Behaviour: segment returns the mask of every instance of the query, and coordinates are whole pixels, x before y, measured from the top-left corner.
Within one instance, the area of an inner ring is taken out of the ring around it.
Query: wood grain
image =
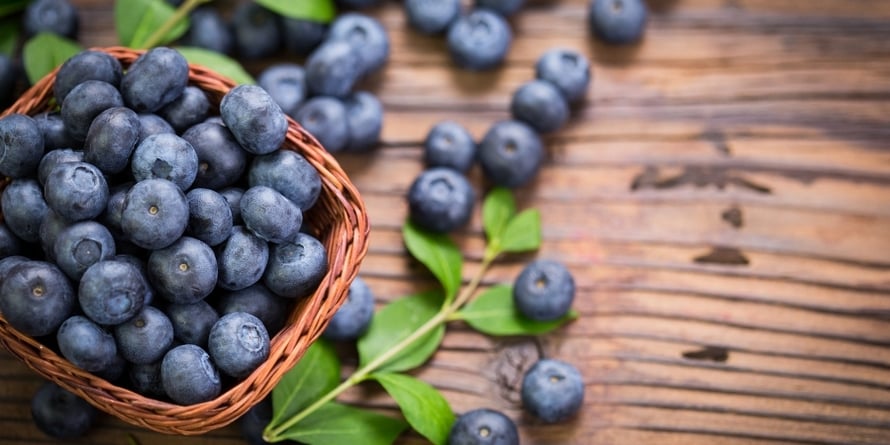
[[[408,29],[397,2],[370,11],[389,28],[393,57],[383,72],[363,85],[379,94],[387,110],[382,147],[372,154],[339,157],[368,204],[372,225],[370,251],[361,271],[382,304],[407,293],[434,286],[432,278],[408,258],[398,232],[407,212],[403,194],[422,167],[420,147],[428,127],[442,119],[457,119],[479,138],[493,121],[507,118],[510,95],[517,86],[533,77],[533,61],[550,46],[577,48],[592,58],[595,79],[588,98],[565,130],[547,137],[548,160],[537,182],[517,191],[521,204],[542,209],[545,242],[537,256],[564,260],[577,278],[579,320],[545,338],[489,339],[458,323],[450,326],[441,350],[415,374],[440,388],[458,413],[481,406],[500,409],[518,422],[523,444],[890,444],[890,131],[890,3],[878,0],[655,0],[645,42],[631,48],[612,48],[593,42],[584,25],[586,0],[532,0],[512,22],[516,38],[504,67],[489,73],[455,71],[441,39],[420,36]],[[585,404],[578,418],[561,425],[545,425],[523,413],[517,392],[523,371],[541,356],[562,358],[580,367],[586,384]],[[31,425],[27,401],[40,382],[22,366],[3,354],[0,358],[0,444],[52,443]],[[199,438],[163,437],[106,418],[81,444],[122,444],[132,435],[143,444],[242,444],[235,425]],[[76,0],[82,19],[81,43],[101,46],[115,43],[110,0]],[[465,279],[477,268],[484,244],[479,216],[455,236],[468,259]],[[344,400],[395,414],[393,402],[373,386],[345,393]],[[496,265],[483,284],[511,282],[531,256],[512,256]],[[253,74],[282,59],[249,62]],[[487,187],[478,170],[470,174],[479,191]],[[424,443],[408,434],[400,443]]]

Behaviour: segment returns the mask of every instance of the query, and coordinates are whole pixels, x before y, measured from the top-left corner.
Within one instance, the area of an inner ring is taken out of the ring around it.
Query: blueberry
[[[283,195],[305,212],[314,205],[321,191],[321,180],[317,170],[300,154],[292,150],[280,149],[270,154],[258,156],[254,159],[248,172],[248,182],[250,186],[266,186],[274,189]]]
[[[470,169],[476,157],[476,143],[465,127],[454,121],[447,120],[438,123],[429,131],[424,142],[424,161],[427,167],[448,167],[464,173]]]
[[[166,353],[161,365],[161,376],[163,388],[168,396],[178,404],[187,405],[199,403],[211,400],[218,396],[221,390],[221,383],[219,373],[205,350],[198,346],[190,344],[186,344],[175,347]]]
[[[92,50],[84,50],[67,59],[58,70],[53,87],[53,92],[58,104],[62,104],[67,95],[78,85],[89,80],[103,81],[115,87],[119,87],[123,74],[123,69],[118,59],[104,52]]]
[[[53,210],[48,210],[40,224],[39,233],[39,241],[42,249],[47,260],[55,262],[54,246],[60,232],[71,224],[70,222],[58,215]]]
[[[0,176],[7,176],[13,178],[20,178],[32,175],[36,172],[39,163],[44,153],[44,139],[42,131],[34,119],[22,114],[10,114],[0,119]]]
[[[134,391],[140,394],[152,397],[159,397],[166,396],[161,377],[161,360],[147,364],[134,364],[129,367],[128,376],[130,384]]]
[[[536,78],[550,82],[557,87],[565,99],[570,103],[578,103],[584,98],[591,80],[590,64],[586,57],[575,51],[566,49],[554,48],[544,53],[538,60],[535,66]]]
[[[228,314],[238,312],[249,313],[262,321],[268,333],[272,334],[276,333],[284,327],[287,315],[288,300],[274,294],[261,284],[255,284],[246,288],[224,294],[220,298],[217,305],[220,314]]]
[[[198,156],[192,145],[186,140],[176,135],[163,133],[146,137],[134,150],[131,159],[131,168],[134,178],[138,181],[149,179],[163,179],[173,182],[183,191],[189,189],[197,176],[198,168]]]
[[[218,286],[223,289],[230,290],[240,290],[257,283],[262,277],[268,262],[269,252],[268,243],[243,226],[234,226],[228,239],[217,248],[218,280]]]
[[[518,431],[513,421],[502,413],[491,409],[482,408],[473,410],[460,415],[451,428],[448,440],[448,445],[519,445]]]
[[[113,383],[118,382],[123,376],[128,366],[128,362],[119,354],[116,354],[113,359],[112,363],[108,365],[105,369],[95,372],[94,375],[107,381]]]
[[[525,83],[514,92],[511,103],[511,111],[513,118],[522,121],[541,133],[549,133],[557,130],[565,124],[569,115],[568,103],[555,85],[547,81],[541,80],[534,80]]]
[[[247,153],[241,147],[231,132],[224,126],[219,124],[204,122],[191,127],[183,133],[182,138],[189,142],[197,154],[198,162],[198,169],[193,186],[214,189],[219,189],[227,187],[235,183],[241,176],[247,163]]]
[[[520,313],[533,320],[542,321],[548,321],[557,319],[565,315],[569,310],[574,299],[575,287],[574,279],[569,271],[562,263],[551,260],[536,260],[526,266],[515,280],[513,295],[515,303]]]
[[[303,218],[299,207],[283,195],[268,186],[254,186],[245,191],[240,202],[241,210],[241,216],[247,228],[264,240],[275,243],[290,242],[294,240],[301,227]]]
[[[105,174],[114,174],[123,171],[127,166],[130,156],[139,140],[141,129],[141,123],[136,113],[128,108],[124,107],[113,107],[102,112],[95,118],[89,128],[84,145],[84,161],[94,164]]]
[[[280,296],[291,298],[301,298],[309,295],[314,292],[328,271],[326,247],[318,240],[307,233],[299,233],[293,243],[271,245],[269,259],[263,278],[264,284],[274,293]]]
[[[16,93],[16,88],[20,75],[20,67],[12,61],[9,55],[5,54],[0,54],[0,107],[5,108],[10,104]]]
[[[220,194],[225,198],[228,203],[232,213],[233,225],[243,224],[240,212],[240,201],[243,195],[244,191],[243,189],[236,187],[228,187],[220,190]]]
[[[506,17],[514,14],[522,7],[526,0],[475,0],[475,7],[492,10]]]
[[[321,44],[325,37],[327,32],[327,27],[324,23],[303,19],[294,18],[282,16],[280,25],[284,47],[286,51],[298,56],[307,56]]]
[[[344,100],[349,138],[345,150],[356,152],[368,151],[378,145],[383,122],[383,107],[378,98],[370,92],[360,91],[353,93]]]
[[[149,291],[148,284],[145,276],[137,266],[129,262],[117,260],[105,260],[97,263],[88,268],[81,278],[78,290],[78,299],[82,310],[90,319],[102,325],[115,325],[125,322],[137,314],[144,307],[146,295]]]
[[[346,148],[349,141],[348,125],[345,106],[342,101],[334,97],[324,96],[319,96],[311,99],[301,106],[294,119],[307,131],[314,136],[325,149],[330,152],[339,152]]]
[[[630,44],[640,40],[644,32],[648,14],[646,5],[643,0],[591,0],[588,9],[588,24],[595,35],[604,42],[610,44]]]
[[[35,243],[39,241],[39,230],[42,222],[49,209],[44,199],[38,182],[33,179],[16,179],[9,183],[0,197],[0,209],[2,209],[3,220],[10,231],[23,241],[30,243]]]
[[[59,328],[56,336],[61,354],[75,366],[89,372],[101,371],[109,367],[116,361],[117,347],[113,336],[98,324],[86,317],[79,315],[74,315],[63,322]]]
[[[85,162],[69,162],[60,164],[53,169],[47,177],[44,189],[44,193],[47,205],[60,216],[70,221],[80,221],[95,218],[105,210],[108,198],[108,185],[101,171],[95,165]]]
[[[189,68],[186,59],[176,50],[165,47],[155,47],[142,54],[130,65],[121,81],[121,93],[125,103],[136,112],[141,113],[147,112],[152,113],[172,102],[180,96],[187,85],[189,78]]]
[[[582,405],[584,396],[584,385],[580,372],[571,364],[556,359],[542,359],[533,365],[524,375],[521,388],[521,396],[524,409],[547,423],[554,423],[566,420],[576,414]]]
[[[453,22],[457,20],[460,15],[461,9],[461,4],[460,0],[405,0],[404,7],[408,22],[414,29],[426,34],[435,34],[444,33]]]
[[[70,137],[65,129],[64,123],[59,112],[44,112],[33,117],[35,120],[43,135],[45,150],[68,149],[79,147],[81,145]]]
[[[189,16],[190,22],[189,30],[183,38],[182,43],[188,46],[203,48],[223,54],[231,53],[234,45],[234,37],[232,29],[225,21],[216,8],[210,7],[198,7],[191,12]]]
[[[347,41],[338,40],[336,41],[327,41],[313,51],[306,62],[305,69],[305,76],[307,88],[312,95],[323,96],[345,97],[353,88],[362,75],[362,60],[355,48]]]
[[[10,230],[6,224],[0,221],[0,259],[18,255],[22,252],[22,241]]]
[[[354,340],[361,336],[367,329],[374,313],[374,296],[369,287],[361,277],[356,277],[350,285],[346,299],[342,306],[335,313],[322,335],[326,338],[341,341]]]
[[[59,164],[67,162],[82,162],[84,159],[84,152],[82,151],[65,148],[50,150],[42,157],[38,165],[37,178],[41,185],[45,185],[46,180],[52,170]]]
[[[76,306],[75,291],[65,274],[56,266],[48,262],[26,260],[13,265],[6,273],[0,288],[0,310],[7,322],[22,333],[35,337],[47,335],[55,331],[74,310]]]
[[[11,256],[7,256],[0,259],[0,288],[2,288],[2,283],[5,282],[12,268],[23,262],[32,260],[24,256],[18,255],[13,255]]]
[[[181,133],[190,127],[205,120],[209,113],[210,103],[206,93],[196,86],[187,86],[179,97],[158,110],[157,114],[167,121],[176,131]]]
[[[175,338],[184,343],[197,345],[202,347],[206,347],[210,330],[219,317],[215,309],[205,300],[201,300],[194,303],[184,304],[171,304],[166,307],[166,312],[172,324]]]
[[[171,302],[182,304],[193,303],[203,299],[212,291],[216,284],[218,273],[216,258],[212,249],[206,244],[194,238],[184,236],[168,247],[154,251],[150,254],[148,262],[148,275],[151,283],[161,296]]]
[[[375,18],[357,13],[342,13],[331,25],[327,39],[333,41],[345,41],[353,47],[361,60],[360,64],[361,74],[365,75],[380,69],[386,62],[389,56],[390,48],[389,38],[383,25]]]
[[[170,245],[185,233],[189,218],[189,206],[184,193],[173,183],[165,179],[146,179],[135,184],[127,192],[121,212],[121,230],[129,241],[144,249],[161,249]]]
[[[233,13],[231,21],[235,37],[234,42],[237,53],[242,59],[256,59],[272,55],[279,50],[281,42],[281,31],[277,14],[252,1],[241,3]]]
[[[215,246],[226,240],[229,236],[233,227],[231,210],[224,197],[214,190],[202,188],[196,188],[189,191],[186,195],[189,206],[189,222],[185,233],[211,246]]]
[[[258,318],[246,312],[235,312],[221,316],[211,329],[208,341],[208,350],[213,361],[223,373],[238,378],[246,377],[269,356],[269,335],[262,321]]]
[[[449,168],[441,167],[435,167],[424,171],[415,179],[409,189],[407,197],[410,217],[413,222],[426,229],[436,232],[450,232],[465,225],[469,220],[472,213],[475,197],[475,192],[466,177],[462,174]]]
[[[114,107],[120,107],[124,105],[122,97],[116,87],[106,82],[97,80],[87,80],[77,85],[66,95],[61,107],[61,116],[67,132],[77,142],[85,141],[91,124],[95,117],[107,109]]]
[[[99,221],[108,228],[117,241],[121,241],[125,239],[123,235],[121,220],[122,216],[123,208],[126,199],[126,195],[133,184],[132,182],[118,183],[110,188],[108,201],[106,207],[105,212],[100,215]]]
[[[148,364],[160,361],[173,344],[174,336],[173,326],[169,318],[160,310],[151,306],[144,306],[142,310],[129,320],[114,327],[114,334],[120,355],[130,363],[139,364]]]
[[[485,176],[493,183],[500,186],[515,188],[526,184],[536,176],[544,160],[544,149],[542,141],[534,129],[522,122],[514,120],[506,120],[495,123],[486,133],[478,147],[477,158]]]
[[[73,439],[85,435],[94,423],[97,412],[93,406],[73,393],[51,382],[45,382],[38,389],[31,400],[31,415],[36,427],[44,434],[57,439]]]
[[[67,0],[33,0],[25,10],[23,20],[24,28],[26,36],[32,36],[42,32],[47,32],[70,38],[75,39],[78,31],[79,21],[76,8]]]
[[[294,115],[307,96],[305,73],[304,69],[300,66],[292,63],[281,63],[270,66],[261,72],[257,79],[257,84],[269,93],[272,98],[281,108],[284,113],[290,116]]]
[[[458,19],[448,30],[447,41],[450,53],[455,63],[460,67],[471,70],[486,70],[494,68],[504,60],[512,41],[512,33],[508,24],[503,16],[488,10],[480,9],[473,11],[469,14]]]
[[[243,416],[238,419],[239,428],[242,436],[249,445],[264,445],[269,444],[263,438],[263,432],[272,420],[273,412],[272,397],[267,397],[249,409]]]
[[[151,135],[164,133],[175,134],[176,132],[168,122],[156,114],[152,113],[142,113],[137,115],[140,122],[140,130],[137,144],[143,141],[147,137]]]
[[[280,108],[264,89],[255,85],[239,85],[228,92],[223,98],[220,105],[220,113],[226,126],[245,150],[253,154],[267,154],[279,148],[285,138],[288,126],[286,116]]]
[[[94,221],[82,221],[70,225],[62,229],[57,235],[53,248],[53,257],[60,268],[73,280],[79,280],[87,269],[95,263],[112,258],[116,253],[114,240],[110,232],[102,225]]]

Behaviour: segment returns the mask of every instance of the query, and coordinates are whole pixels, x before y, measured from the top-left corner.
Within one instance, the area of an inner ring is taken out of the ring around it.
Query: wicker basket
[[[77,394],[98,408],[134,425],[169,434],[197,435],[222,427],[234,421],[269,394],[280,379],[302,356],[311,343],[316,340],[344,300],[350,285],[366,252],[369,227],[364,204],[358,192],[337,162],[323,148],[318,141],[288,117],[289,126],[284,146],[300,153],[319,171],[322,181],[322,192],[316,204],[305,216],[317,236],[327,248],[329,270],[315,293],[296,304],[289,315],[287,325],[271,339],[269,358],[245,379],[213,400],[195,405],[183,406],[148,398],[79,369],[49,348],[13,328],[0,315],[0,342],[15,356],[40,375]],[[2,115],[17,113],[33,115],[50,109],[55,71],[38,82]],[[223,97],[235,84],[230,80],[199,66],[190,66],[190,83],[204,90],[216,108]],[[143,52],[122,48],[96,48],[118,58],[125,69]],[[9,181],[0,179],[0,192]]]

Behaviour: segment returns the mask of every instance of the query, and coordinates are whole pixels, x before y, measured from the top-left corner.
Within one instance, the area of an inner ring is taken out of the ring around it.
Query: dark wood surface
[[[429,127],[445,117],[463,122],[478,138],[492,122],[507,117],[511,91],[533,76],[533,62],[547,49],[558,45],[581,50],[592,58],[595,78],[587,100],[567,128],[547,139],[549,158],[536,183],[517,191],[522,205],[542,209],[545,241],[537,256],[560,259],[570,265],[579,286],[575,306],[582,317],[564,329],[539,339],[496,340],[475,333],[460,324],[450,325],[441,350],[416,374],[441,389],[457,412],[485,406],[502,410],[518,422],[523,444],[890,444],[890,2],[878,0],[656,0],[644,43],[628,48],[611,48],[595,43],[585,28],[586,0],[533,1],[511,22],[517,38],[503,68],[482,74],[454,70],[441,39],[420,36],[407,28],[398,2],[371,11],[383,20],[392,38],[392,59],[380,76],[366,85],[381,96],[387,112],[382,147],[371,155],[339,157],[368,203],[372,225],[370,251],[360,271],[382,303],[433,283],[408,260],[398,233],[406,212],[404,192],[422,167],[420,144]],[[548,427],[522,413],[516,390],[523,371],[541,355],[571,361],[582,370],[586,387],[584,408],[574,421]],[[28,400],[40,381],[5,353],[0,358],[0,444],[50,442],[30,424]],[[235,427],[192,438],[161,436],[104,417],[82,444],[126,444],[130,434],[143,444],[240,444]],[[77,0],[82,20],[81,41],[87,46],[115,44],[110,1]],[[456,238],[471,261],[465,279],[478,264],[483,240],[478,216]],[[512,281],[529,256],[506,258],[486,277],[485,285]],[[390,411],[393,402],[374,390],[349,392],[344,399]],[[250,64],[254,73],[273,60]],[[423,443],[410,435],[402,443]],[[482,187],[478,170],[470,176]]]

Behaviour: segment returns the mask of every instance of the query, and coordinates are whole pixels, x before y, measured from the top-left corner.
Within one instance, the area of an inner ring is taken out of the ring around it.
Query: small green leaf
[[[492,287],[469,303],[464,308],[458,312],[458,316],[476,330],[489,335],[500,336],[523,335],[537,335],[549,332],[578,317],[578,313],[572,310],[562,318],[552,321],[544,322],[531,320],[523,316],[516,308],[512,293],[512,287],[507,285],[499,285]]]
[[[439,281],[443,287],[448,298],[452,298],[458,292],[461,282],[462,256],[460,250],[448,236],[444,234],[430,232],[420,228],[410,220],[403,225],[403,236],[406,246],[411,254],[428,268]]]
[[[500,241],[500,247],[503,252],[523,252],[535,250],[540,246],[542,237],[541,234],[541,227],[540,212],[536,209],[528,209],[518,214],[511,219],[503,231]]]
[[[164,0],[116,0],[114,8],[115,25],[119,40],[122,45],[133,48],[143,48],[151,35],[174,15],[175,9]],[[162,45],[172,42],[181,36],[188,30],[189,22],[187,17],[184,17],[169,30],[157,44]]]
[[[251,75],[245,71],[241,64],[236,60],[219,53],[201,48],[191,47],[175,47],[186,59],[191,64],[203,66],[231,79],[238,84],[253,84],[256,82]]]
[[[296,441],[311,445],[391,445],[395,440],[407,427],[407,423],[402,420],[334,402],[328,402],[314,412],[282,434],[282,438]]]
[[[444,445],[447,441],[450,430],[455,420],[454,414],[449,404],[439,391],[427,383],[407,375],[390,373],[373,374],[371,378],[377,380],[397,403],[410,425],[419,433],[436,445]]]
[[[20,34],[20,25],[13,19],[4,19],[0,24],[0,53],[12,58],[16,49]]]
[[[5,17],[13,14],[24,9],[28,4],[32,0],[5,0],[0,6],[0,17]]]
[[[302,358],[291,370],[287,372],[272,391],[273,410],[272,425],[280,420],[292,417],[338,385],[340,378],[340,364],[334,347],[324,339],[319,339],[309,347]]]
[[[256,0],[257,3],[283,16],[293,18],[325,23],[331,22],[336,15],[335,4],[333,0],[305,0],[301,1],[289,0]]]
[[[424,293],[403,297],[388,304],[378,311],[373,318],[367,332],[357,342],[360,366],[364,366],[381,355],[389,351],[400,342],[405,339],[437,314],[442,302],[441,291],[429,291]],[[414,368],[422,364],[436,351],[444,334],[444,325],[440,323],[437,327],[415,341],[408,347],[398,353],[377,369],[381,371],[402,371]]]
[[[499,240],[503,232],[510,220],[516,213],[516,205],[511,190],[503,187],[498,187],[493,189],[487,194],[482,207],[483,226],[487,237],[489,241]]]
[[[26,42],[23,49],[23,58],[25,71],[30,82],[35,83],[69,58],[81,51],[82,47],[73,41],[55,34],[44,32],[36,35]]]

